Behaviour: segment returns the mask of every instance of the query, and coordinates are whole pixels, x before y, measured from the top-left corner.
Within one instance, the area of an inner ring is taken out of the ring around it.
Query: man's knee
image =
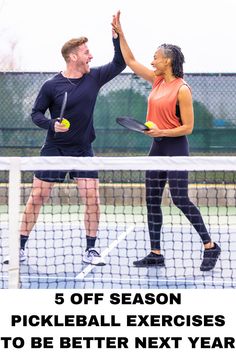
[[[47,202],[50,196],[51,192],[51,188],[33,188],[31,192],[31,194],[29,200],[30,201],[34,204],[36,205],[41,204],[43,204]]]

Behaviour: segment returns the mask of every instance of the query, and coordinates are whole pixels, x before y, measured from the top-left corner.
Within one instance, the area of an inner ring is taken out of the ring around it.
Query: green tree
[[[212,142],[211,140],[212,136],[211,132],[213,127],[213,123],[214,117],[213,115],[203,103],[198,101],[194,101],[193,103],[195,120],[194,118],[194,129],[193,134],[192,134],[187,138],[189,138],[190,148],[191,151],[203,151],[205,152],[210,151]]]
[[[115,118],[119,116],[130,116],[145,122],[146,112],[146,97],[135,91],[130,89],[123,89],[125,90],[112,91],[106,95],[99,95],[97,101],[94,114],[95,126],[98,128],[105,128],[110,127],[117,128],[117,124]]]
[[[94,114],[94,120],[97,138],[95,144],[95,150],[102,152],[117,153],[118,151],[123,152],[129,151],[129,155],[133,151],[137,151],[145,149],[147,152],[147,138],[138,133],[130,132],[119,126],[116,122],[116,118],[119,116],[130,116],[143,122],[145,121],[146,114],[147,100],[145,96],[134,90],[130,89],[120,89],[122,90],[112,91],[105,95],[99,95],[97,101]]]
[[[194,101],[193,103],[195,119],[195,129],[209,129],[213,127],[213,123],[214,117],[213,115],[204,104],[198,101]]]

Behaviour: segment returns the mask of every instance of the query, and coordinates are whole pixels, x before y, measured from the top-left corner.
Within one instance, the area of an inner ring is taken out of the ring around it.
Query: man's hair
[[[177,45],[166,44],[162,44],[162,45],[158,47],[161,48],[163,51],[164,56],[171,59],[172,69],[174,76],[177,77],[183,78],[184,73],[183,72],[183,64],[185,61],[185,59],[180,47],[176,46]]]
[[[74,51],[80,46],[85,43],[89,41],[88,40],[86,37],[78,37],[80,38],[75,38],[71,39],[64,44],[61,50],[62,55],[66,62],[68,61],[69,57],[70,54]]]

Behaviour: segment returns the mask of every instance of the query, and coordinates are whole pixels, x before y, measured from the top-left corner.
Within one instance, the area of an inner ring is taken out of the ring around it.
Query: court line
[[[206,280],[187,280],[183,278],[182,279],[170,278],[168,279],[158,279],[158,283],[164,283],[166,284],[175,282],[175,284],[182,284],[184,281],[184,284],[189,285],[187,284],[204,285],[210,284],[214,286],[215,285],[231,285],[231,289],[232,288],[236,287],[236,283],[235,280],[231,281],[214,280],[212,283],[212,279]],[[110,277],[108,278],[96,277],[94,278],[88,278],[83,280],[85,281],[89,281],[93,280],[94,282],[97,281],[110,282],[114,282],[116,281],[122,283],[130,282],[134,283],[139,282],[143,282],[148,283],[157,281],[156,277],[150,278],[152,277],[144,278],[116,278]],[[38,280],[40,279],[44,280],[65,281],[75,281],[79,280],[75,277],[52,277],[48,276],[48,277],[26,276],[21,276],[21,278],[26,279],[34,279]],[[5,277],[0,277],[0,279],[5,279]]]
[[[117,239],[112,242],[109,246],[109,247],[104,250],[101,254],[102,257],[104,257],[108,255],[110,251],[111,251],[124,239],[134,230],[135,226],[136,225],[129,227],[128,230],[125,231],[120,234]],[[79,280],[83,280],[87,275],[90,271],[91,272],[94,267],[96,267],[96,265],[92,265],[90,264],[82,271],[78,274],[75,278]]]
[[[167,283],[183,284],[183,283],[187,285],[190,284],[194,284],[198,285],[209,284],[213,285],[213,286],[217,284],[227,285],[231,285],[231,287],[236,287],[236,281],[225,281],[209,279],[210,280],[190,280],[186,281],[184,278],[180,279],[173,278],[165,279],[157,279],[156,277],[150,278],[130,278],[101,278],[97,277],[92,279],[94,281],[112,282],[116,281],[121,283],[124,282],[138,282],[147,282],[145,283],[155,282],[169,284]],[[87,278],[88,279],[84,279],[84,281],[91,281],[91,279]]]

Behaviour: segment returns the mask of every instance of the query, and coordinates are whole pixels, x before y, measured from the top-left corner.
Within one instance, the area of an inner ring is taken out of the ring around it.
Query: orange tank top
[[[170,82],[165,82],[162,76],[158,76],[153,85],[152,89],[148,98],[148,104],[146,120],[154,122],[158,127],[160,129],[171,129],[176,127],[181,126],[181,122],[180,118],[176,114],[176,107],[178,94],[179,90],[182,85],[189,85],[181,78],[177,78]]]

